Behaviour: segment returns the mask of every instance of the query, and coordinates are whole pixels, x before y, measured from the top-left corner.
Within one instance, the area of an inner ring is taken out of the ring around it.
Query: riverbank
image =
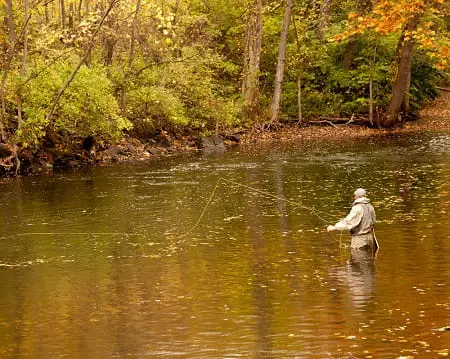
[[[325,122],[322,126],[312,126],[300,127],[296,125],[287,126],[285,125],[277,131],[255,132],[249,132],[242,135],[242,143],[254,143],[280,141],[291,141],[295,140],[302,141],[314,140],[333,141],[341,141],[345,139],[350,139],[399,135],[403,135],[428,132],[431,131],[450,131],[450,92],[443,92],[440,97],[420,111],[418,120],[406,122],[401,128],[388,129],[379,129],[349,124],[345,125],[333,125]]]
[[[26,150],[20,152],[21,167],[19,175],[37,175],[51,173],[54,169],[79,168],[95,165],[106,165],[117,162],[134,161],[141,161],[153,158],[200,151],[221,151],[236,145],[268,144],[287,141],[310,142],[320,141],[329,142],[340,142],[350,140],[365,139],[399,135],[418,134],[433,131],[450,131],[450,92],[443,92],[439,98],[421,111],[418,120],[407,122],[400,128],[390,130],[371,128],[350,123],[346,124],[334,124],[326,121],[319,125],[312,125],[300,126],[296,123],[283,123],[278,128],[269,130],[249,129],[236,129],[228,133],[222,133],[220,137],[211,136],[206,139],[199,134],[192,133],[186,134],[171,134],[163,131],[157,136],[144,143],[136,138],[130,137],[123,138],[119,143],[107,146],[95,142],[83,144],[83,147],[69,149],[58,146],[48,146],[36,155]],[[5,175],[12,174],[5,169]]]
[[[206,151],[223,150],[237,145],[268,144],[287,141],[312,142],[320,141],[331,142],[341,142],[351,139],[355,140],[399,135],[418,134],[433,131],[450,131],[450,92],[443,92],[440,97],[421,111],[417,120],[406,122],[402,127],[389,130],[372,128],[353,124],[341,125],[333,125],[325,123],[321,126],[315,125],[300,126],[296,123],[283,123],[276,129],[265,130],[251,129],[235,129],[228,133],[221,133],[222,142],[214,140],[215,136],[210,136],[206,143],[200,136],[192,135],[180,135],[176,136],[164,133],[144,144],[135,139],[128,139],[119,144],[98,153],[95,161],[102,164],[119,161],[134,161],[145,160],[153,157],[168,156],[180,153],[186,153],[205,150]]]

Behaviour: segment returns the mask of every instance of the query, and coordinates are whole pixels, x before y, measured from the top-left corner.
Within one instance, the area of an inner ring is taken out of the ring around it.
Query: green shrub
[[[123,130],[131,129],[131,123],[125,119],[119,116],[119,108],[116,100],[112,92],[112,86],[103,69],[95,67],[89,68],[83,65],[74,79],[61,98],[51,119],[46,118],[57,94],[72,71],[72,67],[65,63],[60,63],[48,68],[39,76],[28,83],[25,89],[23,105],[24,115],[24,124],[16,131],[16,140],[25,146],[38,147],[47,133],[52,132],[57,133],[63,131],[76,138],[84,138],[91,135],[110,140],[118,140]]]
[[[193,128],[214,128],[217,122],[222,125],[229,126],[237,122],[238,107],[230,94],[229,84],[222,85],[221,79],[215,77],[218,70],[222,73],[235,71],[229,63],[223,62],[221,58],[206,49],[190,47],[183,49],[183,59],[176,59],[160,65],[151,67],[141,73],[138,77],[128,81],[127,86],[126,116],[136,125],[136,131],[145,137],[163,128],[167,129],[186,126]],[[118,87],[122,86],[120,79],[116,75]]]

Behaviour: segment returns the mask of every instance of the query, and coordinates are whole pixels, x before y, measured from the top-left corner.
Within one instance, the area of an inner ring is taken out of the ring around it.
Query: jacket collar
[[[357,198],[353,203],[353,205],[360,204],[368,204],[370,202],[368,198],[366,197],[359,197],[361,198]]]

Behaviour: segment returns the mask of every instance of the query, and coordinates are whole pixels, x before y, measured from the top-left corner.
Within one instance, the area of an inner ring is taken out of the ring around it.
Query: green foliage
[[[369,85],[372,78],[374,107],[385,107],[390,99],[391,79],[393,75],[391,66],[394,56],[393,46],[396,42],[395,38],[375,39],[365,35],[355,39],[349,69],[344,69],[344,59],[350,47],[349,42],[329,43],[325,45],[314,39],[314,34],[301,32],[302,28],[300,26],[301,42],[300,46],[291,45],[288,54],[288,65],[285,92],[283,100],[285,113],[294,118],[297,112],[297,77],[299,73],[302,79],[302,110],[304,117],[331,116],[349,116],[353,114],[367,114],[369,105]]]
[[[184,47],[183,52],[183,58],[148,68],[132,81],[128,81],[128,86],[126,115],[135,123],[139,123],[139,131],[151,133],[162,128],[185,126],[213,128],[217,121],[223,125],[231,125],[235,122],[237,110],[233,100],[221,94],[229,94],[230,90],[227,86],[223,86],[215,76],[219,68],[222,73],[232,73],[228,76],[233,76],[234,66],[212,52],[198,47]]]
[[[418,52],[414,59],[412,66],[411,75],[410,102],[411,109],[415,111],[421,108],[424,104],[437,97],[438,93],[436,86],[443,77],[443,74],[436,69],[429,60],[427,55],[422,52]]]
[[[90,68],[83,66],[60,100],[54,115],[50,120],[47,117],[56,95],[72,71],[72,67],[66,63],[60,63],[46,69],[46,71],[32,81],[29,82],[24,90],[24,100],[23,104],[24,116],[24,124],[16,131],[16,140],[26,146],[37,147],[43,138],[49,131],[58,133],[63,130],[74,136],[81,138],[92,135],[107,139],[117,140],[123,131],[131,128],[130,122],[119,116],[119,110],[117,102],[112,93],[111,83],[102,69],[98,67]]]
[[[107,139],[116,139],[134,123],[136,133],[152,134],[162,129],[191,128],[209,132],[218,126],[234,126],[247,123],[242,116],[241,83],[250,13],[255,10],[255,1],[244,0],[141,1],[139,10],[136,2],[118,2],[106,19],[95,38],[92,37],[105,10],[97,0],[92,1],[88,12],[84,7],[77,9],[77,17],[61,19],[61,13],[37,3],[33,7],[27,29],[27,54],[20,29],[24,29],[24,9],[14,3],[13,21],[17,45],[10,64],[5,53],[0,58],[0,68],[8,70],[5,82],[3,128],[17,140],[28,146],[38,147],[49,132],[65,132],[78,139],[92,134]],[[298,109],[297,80],[300,75],[302,86],[302,112],[305,117],[364,114],[368,112],[369,82],[373,82],[374,107],[385,108],[390,100],[399,33],[375,37],[371,31],[360,31],[352,35],[346,29],[352,19],[357,22],[361,12],[370,12],[371,4],[353,0],[332,1],[330,13],[322,0],[296,1],[288,39],[282,99],[283,116],[296,117]],[[260,114],[267,112],[271,103],[284,10],[283,1],[263,1],[263,36],[259,71],[260,87]],[[417,109],[436,95],[435,85],[443,76],[433,66],[433,54],[418,52],[413,63],[410,96],[412,109]],[[47,117],[55,97],[90,44],[94,44],[86,62],[62,97],[52,118]],[[444,16],[430,13],[424,19],[430,32],[447,34],[448,22]],[[3,50],[9,47],[8,14],[4,10],[0,15],[3,30],[0,40]],[[19,123],[20,98],[22,100],[23,122]],[[349,41],[355,43],[354,52],[350,51]],[[327,39],[346,39],[333,43]]]
[[[162,128],[166,128],[181,125],[186,125],[190,122],[186,115],[186,111],[183,103],[174,91],[163,87],[151,86],[139,86],[128,92],[127,99],[127,116],[133,123],[135,128],[134,132],[139,137],[144,139],[150,136]]]

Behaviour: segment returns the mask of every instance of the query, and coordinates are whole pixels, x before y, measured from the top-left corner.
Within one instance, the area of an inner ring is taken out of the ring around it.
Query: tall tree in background
[[[323,41],[325,40],[325,34],[326,28],[330,27],[332,15],[332,0],[320,0],[320,4],[319,23],[317,29],[317,33],[320,40]]]
[[[373,10],[366,15],[351,12],[348,16],[352,26],[340,35],[335,36],[335,38],[350,38],[369,30],[374,31],[377,36],[399,34],[397,49],[397,55],[394,60],[394,75],[392,81],[392,90],[389,104],[386,109],[385,114],[380,120],[380,125],[389,128],[400,124],[409,111],[409,107],[412,65],[415,46],[419,46],[430,54],[435,66],[443,68],[448,67],[449,47],[449,42],[445,29],[439,37],[436,31],[440,16],[444,18],[448,12],[448,1],[446,6],[443,0],[399,0],[395,1],[389,0],[380,0],[373,5]]]
[[[253,122],[254,122],[259,112],[259,83],[260,63],[262,43],[263,25],[262,0],[254,0],[249,12],[246,39],[245,53],[243,69],[242,91],[242,95],[244,99],[244,114]]]
[[[283,83],[285,63],[287,41],[291,16],[293,5],[293,0],[287,0],[284,15],[281,35],[280,36],[280,43],[279,47],[277,64],[272,103],[271,108],[271,116],[270,123],[276,125],[279,121],[281,101],[282,83]]]
[[[127,96],[126,91],[127,83],[135,57],[135,51],[137,32],[138,19],[141,6],[141,0],[137,0],[135,11],[132,22],[131,27],[130,43],[129,54],[127,64],[127,70],[125,73],[121,90],[121,107],[122,115],[125,116],[126,104],[127,101],[126,96]]]
[[[411,35],[417,30],[419,19],[419,15],[415,14],[407,23],[400,39],[399,47],[400,51],[396,65],[397,71],[392,90],[392,98],[387,111],[386,116],[382,123],[386,127],[392,127],[401,121],[400,114],[406,115],[409,110],[409,94],[411,79],[411,71],[414,49],[414,40]]]
[[[357,41],[356,36],[352,36],[346,45],[343,61],[343,66],[344,70],[350,70],[352,67],[354,59],[357,54]],[[365,16],[370,12],[372,8],[372,4],[371,0],[356,0],[356,10],[360,16]]]
[[[22,62],[20,72],[21,77],[24,78],[26,74],[27,67],[28,49],[28,35],[29,9],[29,5],[28,0],[23,0],[24,12],[24,20],[23,41],[23,45]],[[18,129],[21,128],[23,123],[22,112],[22,94],[19,88],[17,96],[17,101]]]
[[[6,15],[4,20],[5,22],[5,30],[8,35],[5,40],[4,49],[4,55],[2,59],[2,76],[0,88],[1,115],[0,120],[0,132],[1,140],[5,142],[5,134],[4,127],[6,123],[7,112],[6,105],[6,79],[9,69],[14,50],[15,42],[15,32],[14,19],[13,0],[5,0],[4,6]]]
[[[64,29],[66,26],[66,16],[65,1],[63,0],[59,0],[59,11],[61,27]]]

